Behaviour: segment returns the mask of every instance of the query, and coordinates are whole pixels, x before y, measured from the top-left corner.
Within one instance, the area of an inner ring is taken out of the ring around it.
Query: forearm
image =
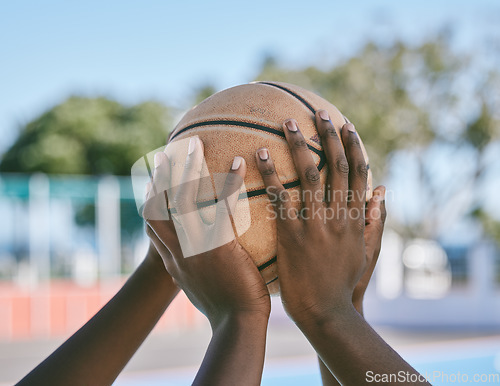
[[[335,377],[326,366],[323,362],[319,356],[318,357],[318,361],[322,383],[323,386],[340,386],[340,384]]]
[[[242,317],[228,318],[213,328],[213,335],[204,359],[193,385],[260,385],[264,361],[267,326],[268,319],[260,315],[255,318],[244,314]]]
[[[53,353],[22,380],[18,385],[107,385],[111,384],[150,332],[178,291],[164,267],[160,259],[146,258],[117,294],[90,320]]]
[[[406,362],[372,329],[355,309],[352,307],[335,313],[332,317],[320,320],[314,319],[298,323],[299,327],[315,349],[322,361],[330,371],[338,379],[339,383],[346,385],[357,385],[370,384],[368,375],[385,374],[419,374]],[[427,384],[422,376],[422,382],[418,383],[406,382],[399,382],[398,385]]]
[[[333,374],[332,374],[328,368],[323,362],[318,355],[318,362],[323,386],[340,386],[340,384]],[[353,299],[353,304],[355,308],[362,317],[364,317],[363,306],[363,298],[361,295],[361,299]]]

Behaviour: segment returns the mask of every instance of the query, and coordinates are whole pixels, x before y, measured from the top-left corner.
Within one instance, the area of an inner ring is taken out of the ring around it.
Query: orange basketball
[[[237,239],[253,258],[266,283],[271,294],[279,293],[279,287],[276,262],[276,225],[269,206],[270,202],[256,164],[255,151],[262,146],[268,148],[273,159],[281,182],[291,193],[300,194],[300,182],[296,173],[282,127],[283,122],[290,118],[296,119],[321,175],[322,184],[325,184],[328,169],[325,163],[326,159],[315,126],[315,112],[320,109],[327,110],[337,131],[346,123],[346,119],[335,106],[312,92],[291,84],[272,82],[256,82],[226,89],[211,96],[187,112],[175,128],[170,137],[169,144],[196,135],[203,141],[206,166],[211,176],[220,173],[227,173],[235,156],[241,156],[246,160],[247,168],[245,183],[249,210],[241,210],[239,201],[234,215],[234,223],[247,231],[238,235]],[[216,199],[212,185],[201,183],[198,194],[198,206],[203,220],[208,223],[214,221],[215,205],[206,204]],[[184,167],[173,166],[171,172],[173,182],[179,181]],[[367,201],[371,196],[372,190],[371,172],[368,167]],[[368,158],[363,144],[362,149],[368,166]],[[299,209],[300,201],[293,204]]]

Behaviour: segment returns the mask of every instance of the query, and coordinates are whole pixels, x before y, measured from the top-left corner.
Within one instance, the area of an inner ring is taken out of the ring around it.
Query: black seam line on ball
[[[221,125],[236,126],[240,126],[247,127],[273,134],[285,139],[285,134],[281,131],[269,127],[247,122],[235,121],[215,120],[213,121],[206,121],[193,124],[184,128],[171,137],[170,141],[180,134],[196,127]],[[313,145],[307,144],[309,150],[317,154],[320,159],[317,167],[320,172],[325,165],[326,161],[325,154],[322,150],[316,149]],[[249,198],[267,194],[265,187],[264,189],[260,189],[243,193],[239,197],[239,199]],[[197,207],[201,208],[213,205],[217,203],[217,198],[203,202],[197,203]],[[283,185],[286,190],[300,185],[300,180],[296,179]],[[172,213],[176,213],[175,208],[172,208]]]
[[[261,271],[268,267],[269,266],[276,262],[277,258],[277,256],[274,256],[274,257],[259,266],[258,265],[258,270]]]
[[[192,124],[185,127],[178,132],[170,138],[169,142],[182,133],[194,128],[206,126],[215,126],[219,125],[224,126],[233,126],[246,127],[273,134],[282,138],[286,139],[284,132],[270,127],[249,122],[242,121],[224,120],[214,120],[212,121],[204,121]],[[307,144],[308,148],[315,153],[323,160],[324,154],[322,150],[320,150],[309,144]]]
[[[316,113],[315,109],[303,98],[301,96],[290,90],[285,87],[273,83],[267,82],[262,82],[264,81],[260,82],[254,82],[257,84],[261,84],[270,86],[278,88],[288,93],[293,96],[300,101],[314,114]],[[351,122],[343,115],[344,120],[346,124]],[[367,165],[367,169],[369,169],[370,168],[368,164]],[[318,165],[318,169],[321,170],[319,167]],[[311,147],[309,147],[312,151]],[[318,155],[320,154],[316,152]]]
[[[247,122],[237,121],[213,120],[215,121],[206,121],[193,124],[186,127],[181,130],[171,137],[171,141],[180,134],[189,130],[197,127],[222,125],[247,127],[266,132],[276,135],[282,138],[286,139],[284,132],[265,126]],[[318,170],[321,171],[325,163],[325,155],[323,151],[318,149],[311,145],[307,144],[309,150],[314,152],[320,157],[320,161],[318,165]]]
[[[267,192],[265,188],[259,189],[240,194],[237,200],[247,199],[245,198],[250,198],[262,195],[267,195]],[[213,205],[218,204],[218,199],[212,199],[207,201],[197,202],[197,208],[199,209]],[[285,190],[299,186],[300,186],[300,180],[299,179],[283,184]],[[171,213],[177,213],[176,208],[171,208]],[[318,165],[318,169],[321,170],[320,165],[322,169],[325,163]]]
[[[284,138],[285,136],[283,132],[273,128],[249,122],[242,121],[226,120],[211,120],[209,121],[204,121],[195,123],[187,126],[180,130],[171,137],[170,140],[171,141],[179,135],[189,130],[197,127],[223,125],[237,126],[253,128],[262,131],[277,135]]]
[[[268,285],[272,283],[278,279],[278,276],[275,277],[275,278],[266,283],[266,285]]]
[[[314,114],[316,113],[315,109],[302,97],[294,92],[290,90],[285,87],[269,82],[255,82],[258,84],[262,84],[278,88],[286,92],[291,95],[297,99],[303,104]]]
[[[259,189],[242,193],[239,195],[238,200],[244,199],[246,198],[250,198],[262,195],[267,195],[266,187],[262,189]],[[217,204],[218,200],[216,199],[213,199],[205,201],[199,202],[198,201],[197,206],[198,209],[206,207]],[[300,186],[300,179],[296,179],[296,180],[283,184],[284,189],[288,189]],[[318,154],[321,158],[320,162],[318,165],[318,170],[321,171],[325,165],[324,154]],[[176,208],[171,208],[171,213],[177,213]]]

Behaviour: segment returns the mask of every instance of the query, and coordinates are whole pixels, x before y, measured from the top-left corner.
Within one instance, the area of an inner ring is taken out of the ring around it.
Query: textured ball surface
[[[255,161],[255,151],[262,146],[268,148],[273,159],[281,182],[296,198],[300,192],[300,182],[296,173],[282,127],[283,122],[290,118],[296,119],[321,175],[321,182],[324,187],[328,170],[325,157],[315,125],[315,111],[322,109],[327,110],[338,134],[346,119],[335,106],[312,92],[291,84],[272,82],[256,82],[226,89],[211,96],[187,112],[171,134],[169,144],[196,135],[203,141],[206,165],[211,176],[217,173],[227,173],[235,156],[242,156],[247,164],[247,172],[245,178],[248,206],[238,203],[234,218],[236,229],[249,228],[236,238],[253,258],[266,283],[271,294],[279,294],[279,285],[276,262],[276,225],[267,195]],[[208,223],[214,221],[215,205],[202,205],[215,198],[212,185],[205,181],[200,184],[198,202],[202,219]],[[172,184],[179,181],[183,171],[182,163],[178,159],[177,166],[172,167]],[[368,167],[367,201],[371,196],[372,190],[371,172]],[[363,152],[368,166],[368,158],[363,144]],[[300,201],[293,204],[300,209]]]

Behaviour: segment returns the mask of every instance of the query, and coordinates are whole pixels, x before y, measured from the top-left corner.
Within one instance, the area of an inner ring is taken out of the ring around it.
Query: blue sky
[[[472,47],[495,32],[494,17],[500,14],[500,4],[496,1],[343,1],[270,1],[254,0],[250,2],[218,1],[103,1],[89,0],[82,2],[56,0],[36,1],[15,0],[3,3],[0,8],[0,154],[15,138],[18,127],[71,94],[104,94],[128,103],[154,98],[181,108],[187,107],[194,89],[202,83],[213,83],[220,89],[253,80],[265,53],[273,53],[284,64],[294,68],[309,64],[326,66],[352,53],[368,39],[387,41],[398,38],[412,42],[421,40],[447,25],[453,25],[457,33],[457,46]]]
[[[0,4],[0,155],[16,138],[18,128],[70,95],[104,95],[129,104],[152,98],[181,109],[190,107],[190,98],[200,85],[210,83],[221,89],[254,80],[266,54],[273,54],[282,65],[294,68],[313,65],[325,68],[353,54],[370,39],[387,44],[398,39],[416,44],[448,26],[453,28],[455,49],[489,58],[488,41],[500,42],[500,33],[497,23],[500,13],[500,2],[496,0],[373,1],[365,0],[341,1],[270,1],[256,0],[244,2],[224,1],[174,1],[87,0],[83,2],[56,0],[33,1],[17,0]],[[418,205],[408,206],[410,196],[419,190],[406,177],[406,171],[387,182],[403,199],[395,200],[393,212],[412,214],[412,208],[418,213]],[[500,214],[497,204],[498,178],[492,177],[483,195],[492,212]],[[469,225],[450,232],[457,240],[471,234]]]

